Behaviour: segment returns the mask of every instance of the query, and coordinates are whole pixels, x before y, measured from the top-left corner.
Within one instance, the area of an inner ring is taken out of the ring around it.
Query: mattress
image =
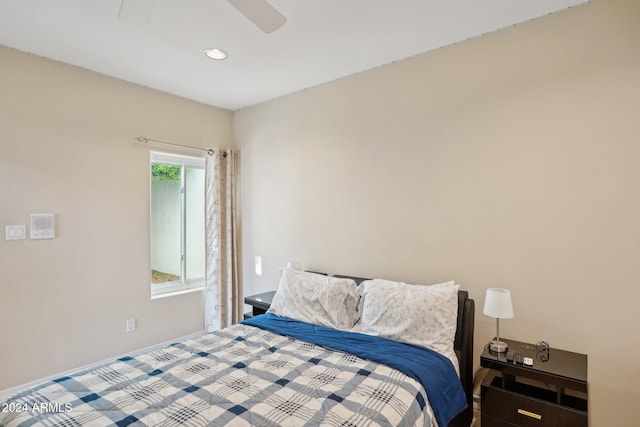
[[[256,317],[253,324],[242,324],[173,344],[164,348],[120,358],[109,363],[54,380],[24,391],[0,404],[0,426],[9,426],[259,426],[428,426],[445,425],[450,418],[466,406],[460,384],[450,361],[444,357],[436,357],[428,363],[415,362],[408,372],[402,372],[405,361],[378,363],[375,356],[378,352],[383,358],[396,351],[406,355],[405,350],[390,350],[385,340],[367,336],[364,354],[359,354],[354,344],[365,335],[322,328],[269,315]],[[424,387],[431,374],[413,373],[422,366],[436,366],[435,385]],[[438,407],[447,406],[434,411],[429,394],[439,394]],[[416,359],[411,355],[404,361]]]

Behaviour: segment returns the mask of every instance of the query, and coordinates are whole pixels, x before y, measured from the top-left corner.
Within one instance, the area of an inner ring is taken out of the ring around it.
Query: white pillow
[[[339,329],[351,329],[357,321],[357,313],[358,295],[356,282],[351,279],[336,278],[314,273],[285,269],[282,274],[279,285],[268,312],[304,322]]]
[[[373,335],[401,342],[420,346],[434,350],[453,360],[456,358],[453,347],[457,325],[458,295],[459,286],[452,281],[429,286],[416,285],[379,279],[363,281],[358,288],[362,299],[362,309],[360,323],[362,333]]]

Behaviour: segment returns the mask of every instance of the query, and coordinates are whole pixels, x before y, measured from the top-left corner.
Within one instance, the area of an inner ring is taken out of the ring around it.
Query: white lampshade
[[[485,302],[483,312],[487,316],[500,319],[501,318],[513,318],[514,316],[510,292],[508,289],[494,288],[488,288],[486,292]]]

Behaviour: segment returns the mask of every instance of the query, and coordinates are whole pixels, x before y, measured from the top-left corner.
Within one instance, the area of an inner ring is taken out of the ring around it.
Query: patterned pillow
[[[361,282],[359,289],[362,299],[362,310],[360,322],[362,333],[429,348],[442,354],[453,360],[455,356],[453,347],[457,325],[458,287],[453,281],[429,286],[417,285],[378,279]]]
[[[279,285],[268,312],[304,322],[339,329],[351,329],[357,321],[357,312],[358,296],[356,283],[352,280],[332,277],[308,272],[286,269],[282,273]]]

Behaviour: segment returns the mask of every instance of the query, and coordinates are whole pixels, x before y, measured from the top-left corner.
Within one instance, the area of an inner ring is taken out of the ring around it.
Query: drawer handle
[[[518,409],[517,411],[518,413],[535,419],[540,420],[541,420],[542,416],[538,414],[528,411],[522,409]]]

